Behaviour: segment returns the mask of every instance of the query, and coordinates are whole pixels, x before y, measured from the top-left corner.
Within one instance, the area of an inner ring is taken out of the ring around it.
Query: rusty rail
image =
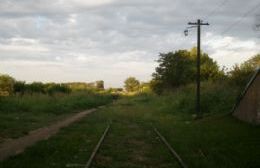
[[[171,146],[167,141],[155,127],[154,129],[155,133],[158,135],[161,140],[166,146],[173,155],[178,161],[182,168],[188,168],[187,166],[178,154]]]
[[[90,168],[91,165],[99,149],[101,145],[104,140],[104,139],[108,132],[110,128],[110,123],[105,130],[103,134],[98,143],[94,149],[85,167],[86,168]]]

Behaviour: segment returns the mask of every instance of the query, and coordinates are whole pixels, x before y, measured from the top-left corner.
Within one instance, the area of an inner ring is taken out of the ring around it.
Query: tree
[[[25,92],[26,90],[26,85],[24,81],[15,81],[13,88],[15,93],[20,93],[22,96]]]
[[[45,93],[45,85],[41,82],[34,82],[30,84],[25,85],[27,86],[27,90],[32,94],[33,93]]]
[[[65,93],[67,94],[71,92],[71,90],[68,86],[64,84],[48,83],[46,84],[45,85],[45,91],[46,89],[45,93],[46,91],[49,95],[53,95],[55,93]]]
[[[70,88],[70,89],[74,91],[87,90],[92,90],[96,89],[96,83],[92,82],[93,83],[78,82],[73,82],[69,83],[63,83]]]
[[[243,62],[242,66],[247,66],[255,70],[255,69],[260,68],[260,54],[258,54],[254,56],[248,60],[244,63]]]
[[[143,82],[141,83],[139,88],[141,88],[139,90],[144,93],[150,93],[151,91],[151,86],[149,82]]]
[[[195,70],[195,65],[191,58],[190,59],[190,54],[188,51],[184,50],[180,50],[173,53],[174,52],[164,53],[160,53],[159,57],[161,57],[156,61],[160,64],[157,68],[156,66],[156,72],[153,74],[154,80],[158,80],[162,82],[163,86],[168,88],[171,87],[179,86],[183,84],[187,83],[196,78],[193,74],[193,68],[192,64],[194,64],[194,68]]]
[[[160,53],[159,58],[157,61],[159,65],[160,66],[156,67],[156,71],[153,75],[152,89],[156,89],[161,91],[161,89],[155,88],[157,86],[165,88],[173,88],[193,82],[196,80],[196,72],[197,74],[196,67],[197,52],[196,48],[194,48],[190,51],[184,50],[179,50],[175,52],[164,53]],[[216,62],[212,59],[205,53],[200,52],[202,53],[201,58],[201,80],[208,80],[217,78],[220,74],[221,72]],[[223,75],[225,74],[222,71]]]
[[[125,90],[128,92],[131,92],[138,91],[140,87],[140,83],[137,79],[133,77],[130,77],[126,79],[124,83],[125,83],[124,88],[125,86]]]
[[[15,81],[15,79],[8,75],[0,75],[0,96],[3,95],[9,95],[13,93],[13,88]]]
[[[164,90],[162,81],[158,80],[154,80],[154,79],[150,81],[150,86],[152,91],[157,94],[160,95],[163,93],[163,88]]]
[[[96,88],[100,90],[104,90],[104,81],[102,80],[98,81],[96,81]]]
[[[236,64],[228,74],[230,79],[230,83],[241,87],[245,86],[250,79],[253,74],[257,68],[260,68],[260,54],[254,56],[253,57],[241,64],[240,65]]]
[[[216,61],[209,57],[208,54],[201,52],[202,53],[201,58],[201,65],[200,70],[201,68],[201,80],[215,80],[224,76],[225,76],[224,70],[220,70],[220,69]],[[195,64],[197,60],[197,48],[192,48],[190,52],[191,56],[192,59]],[[193,73],[196,75],[197,71],[196,69]]]

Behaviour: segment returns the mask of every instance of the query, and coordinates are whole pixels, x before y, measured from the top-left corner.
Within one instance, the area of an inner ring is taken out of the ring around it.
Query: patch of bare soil
[[[97,109],[92,109],[90,110],[84,111],[76,114],[65,119],[57,122],[47,127],[45,127],[32,131],[27,135],[19,138],[6,141],[1,144],[0,145],[0,161],[5,159],[9,157],[10,156],[18,154],[24,151],[27,147],[31,146],[37,142],[41,140],[45,140],[54,135],[62,128],[67,126],[81,119],[87,115],[95,111]]]

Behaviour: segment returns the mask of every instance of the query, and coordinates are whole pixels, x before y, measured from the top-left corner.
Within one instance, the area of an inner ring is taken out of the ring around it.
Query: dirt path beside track
[[[45,140],[54,135],[62,128],[67,126],[81,119],[87,115],[97,110],[95,109],[91,109],[81,112],[77,113],[63,120],[57,122],[49,126],[37,129],[37,130],[32,131],[27,135],[19,138],[4,142],[5,143],[0,144],[0,161],[1,161],[9,157],[20,153],[24,151],[27,147],[31,146],[37,142],[41,140]]]

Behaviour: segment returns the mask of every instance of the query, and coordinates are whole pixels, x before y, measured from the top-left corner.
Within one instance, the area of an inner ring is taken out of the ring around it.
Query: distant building
[[[233,116],[234,116],[239,119],[250,123],[256,124],[260,124],[260,68],[258,68],[258,69],[249,82],[246,87],[244,91],[241,95],[238,101],[233,110]]]

